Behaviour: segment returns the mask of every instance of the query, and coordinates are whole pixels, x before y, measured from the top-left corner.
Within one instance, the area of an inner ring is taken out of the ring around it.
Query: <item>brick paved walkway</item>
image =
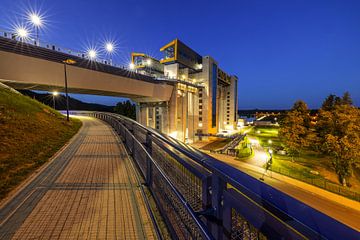
[[[73,142],[58,156],[35,178],[24,188],[17,193],[14,198],[0,209],[0,239],[155,239],[154,229],[138,186],[133,169],[122,145],[111,128],[100,121],[92,118],[82,118],[84,125]]]

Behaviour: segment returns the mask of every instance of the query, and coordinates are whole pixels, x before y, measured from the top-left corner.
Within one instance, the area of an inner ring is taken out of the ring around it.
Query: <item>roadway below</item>
[[[268,172],[264,177],[264,182],[269,185],[295,198],[346,225],[360,232],[360,203],[311,185],[274,172]],[[236,160],[234,157],[223,154],[212,153],[206,152],[207,154],[236,168],[257,179],[258,179],[265,173],[263,168]],[[195,143],[193,146],[197,147]]]
[[[111,127],[99,120],[87,117],[80,117],[83,123],[83,127],[67,146],[60,151],[57,155],[10,198],[0,206],[0,239],[155,239],[156,236],[152,222],[139,188],[139,183],[136,178],[136,174],[124,147]]]

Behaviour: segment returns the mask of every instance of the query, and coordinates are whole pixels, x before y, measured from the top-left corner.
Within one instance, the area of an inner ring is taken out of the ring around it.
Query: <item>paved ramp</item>
[[[14,198],[0,209],[0,239],[155,239],[155,234],[150,217],[139,189],[134,170],[126,154],[124,147],[110,127],[99,120],[91,118],[82,118],[84,125],[72,143],[57,157],[35,178],[24,188],[17,193]]]

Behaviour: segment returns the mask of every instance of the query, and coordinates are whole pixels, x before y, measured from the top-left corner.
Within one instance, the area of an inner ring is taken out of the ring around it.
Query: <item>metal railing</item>
[[[360,236],[358,232],[295,199],[236,169],[190,147],[178,141],[147,128],[130,119],[116,114],[95,112],[75,112],[75,114],[83,114],[95,117],[104,121],[113,127],[122,139],[129,153],[138,167],[149,189],[153,196],[171,234],[174,239],[355,239]]]

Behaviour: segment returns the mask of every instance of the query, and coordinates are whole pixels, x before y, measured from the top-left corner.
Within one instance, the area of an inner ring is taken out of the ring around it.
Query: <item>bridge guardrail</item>
[[[95,112],[81,112],[84,114],[96,117],[109,123],[122,138],[127,148],[140,170],[163,216],[172,235],[176,239],[355,239],[360,236],[358,232],[295,199],[236,169],[194,149],[176,140],[158,133],[154,130],[145,127],[130,119],[116,114]]]

